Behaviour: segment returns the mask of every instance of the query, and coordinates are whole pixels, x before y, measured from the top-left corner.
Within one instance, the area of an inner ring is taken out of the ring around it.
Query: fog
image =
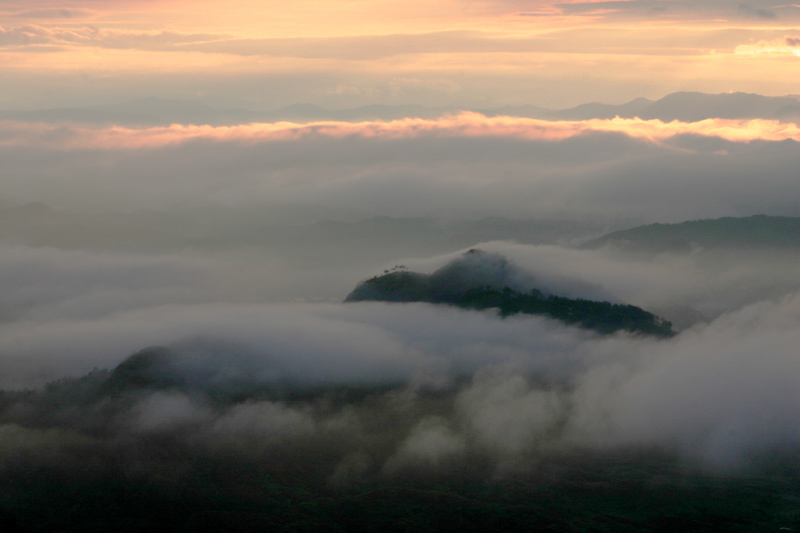
[[[9,141],[0,147],[4,164],[3,197],[18,203],[37,201],[72,211],[123,210],[172,210],[209,205],[247,206],[320,205],[374,215],[473,218],[497,216],[649,222],[677,222],[690,219],[759,214],[798,215],[793,193],[798,151],[790,136],[782,135],[783,143],[754,140],[743,142],[724,141],[712,135],[677,135],[655,142],[622,134],[587,131],[576,135],[557,128],[551,134],[568,138],[525,139],[516,134],[493,134],[489,123],[486,135],[458,134],[470,124],[449,127],[446,120],[443,132],[401,134],[372,132],[372,126],[349,125],[341,131],[314,133],[315,129],[286,132],[298,138],[264,139],[249,131],[203,128],[211,137],[195,139],[191,130],[169,130],[159,133],[74,129],[68,126],[38,131],[36,125],[4,123]],[[393,126],[405,130],[402,121]]]
[[[589,456],[614,464],[621,457],[666,457],[663,476],[695,471],[732,480],[772,472],[793,476],[800,437],[800,367],[795,348],[800,340],[800,279],[797,275],[798,248],[760,249],[726,247],[638,252],[607,246],[591,250],[578,245],[606,230],[646,223],[755,214],[797,215],[795,140],[736,142],[700,136],[654,141],[595,131],[560,140],[522,139],[513,136],[376,138],[357,135],[250,141],[202,139],[155,147],[99,148],[2,146],[0,282],[0,473],[11,488],[26,465],[48,479],[115,479],[124,485],[180,494],[201,477],[225,495],[239,494],[232,486],[255,487],[247,471],[284,483],[338,490],[409,479],[542,482],[557,465],[574,474]],[[341,302],[359,281],[401,265],[428,274],[474,247],[507,258],[512,266],[498,279],[494,263],[477,267],[479,274],[523,290],[636,305],[671,320],[678,334],[666,339],[628,333],[602,335],[535,315],[509,316],[422,303]]]
[[[325,265],[298,274],[264,269],[260,278],[245,274],[239,264],[188,255],[142,256],[71,251],[14,246],[3,249],[4,316],[1,331],[3,389],[40,386],[55,379],[86,374],[94,368],[113,368],[141,348],[156,345],[170,347],[183,358],[177,368],[187,376],[212,373],[217,389],[246,383],[315,386],[334,384],[401,387],[403,398],[415,405],[418,390],[443,390],[455,395],[450,411],[429,413],[418,405],[408,435],[397,435],[397,453],[383,459],[382,471],[391,472],[410,462],[439,464],[465,457],[474,445],[493,456],[502,471],[541,449],[557,446],[657,445],[675,447],[706,466],[742,467],[752,454],[792,444],[800,437],[800,428],[793,419],[800,401],[795,385],[800,370],[792,349],[797,341],[800,299],[794,259],[773,255],[767,267],[740,254],[736,263],[709,261],[712,252],[642,258],[621,257],[606,249],[594,251],[495,242],[480,244],[480,248],[509,258],[519,281],[556,294],[626,302],[680,314],[694,311],[703,318],[669,341],[624,334],[605,337],[543,318],[522,315],[501,319],[492,312],[467,311],[426,304],[270,302],[266,284],[300,286],[299,279],[324,278]],[[136,427],[163,430],[188,424],[203,432],[241,425],[251,431],[273,433],[272,422],[242,422],[251,418],[278,416],[293,439],[331,421],[282,404],[242,404],[222,411],[198,397],[169,391],[155,393],[130,408]],[[429,272],[457,256],[457,252],[430,258],[400,258],[412,270]],[[333,419],[363,408],[356,403],[332,414]],[[311,299],[314,283],[303,294]]]

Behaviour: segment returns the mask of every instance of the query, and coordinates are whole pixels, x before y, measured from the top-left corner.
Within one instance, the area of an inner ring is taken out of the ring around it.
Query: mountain
[[[797,121],[800,117],[800,100],[794,96],[774,97],[738,92],[733,93],[709,94],[694,92],[675,92],[655,101],[639,98],[620,105],[612,105],[597,103],[583,104],[573,108],[554,111],[545,114],[541,117],[553,120],[577,120],[621,118],[639,118],[647,120],[657,119],[666,122],[676,120],[686,122],[694,122],[711,118],[734,119],[753,119],[757,118],[790,121]]]
[[[707,94],[695,92],[678,92],[666,96],[644,108],[638,116],[643,119],[659,119],[665,121],[677,120],[687,122],[692,122],[710,118],[737,119],[751,119],[755,118],[772,119],[797,118],[798,99],[793,97],[771,97],[738,92],[717,94]]]
[[[245,109],[215,109],[199,101],[166,99],[152,96],[122,103],[69,108],[44,109],[25,111],[14,110],[0,111],[0,120],[17,120],[25,122],[74,122],[103,125],[116,124],[136,126],[154,126],[174,124],[195,124],[228,125],[252,122],[277,122],[281,121],[304,122],[324,120],[356,121],[361,120],[393,120],[408,117],[435,118],[448,113],[470,110],[489,116],[511,116],[555,120],[577,120],[623,118],[659,119],[668,122],[674,120],[693,122],[710,118],[747,119],[758,118],[791,121],[800,120],[800,100],[792,96],[775,97],[744,93],[707,94],[695,92],[677,92],[655,101],[640,97],[620,105],[605,104],[594,102],[566,109],[555,110],[529,105],[471,109],[456,106],[430,107],[419,105],[392,105],[376,104],[347,109],[327,109],[311,104],[293,104],[270,111],[257,111]]]
[[[800,249],[800,218],[756,215],[748,217],[728,217],[690,221],[674,224],[652,224],[610,233],[586,242],[582,247],[591,248],[611,246],[630,251],[687,251],[700,247],[710,249],[718,248],[757,249]]]
[[[99,125],[162,126],[173,124],[192,124],[221,126],[257,122],[269,123],[283,121],[302,122],[332,120],[340,121],[389,120],[409,117],[432,118],[461,110],[455,107],[444,107],[430,108],[419,105],[370,105],[349,109],[333,110],[306,103],[293,104],[270,111],[260,111],[245,109],[215,109],[199,101],[170,99],[152,96],[119,103],[80,107],[31,110],[0,110],[0,120],[12,120],[26,122],[65,123],[82,123]]]
[[[104,125],[117,124],[135,126],[146,126],[169,125],[174,123],[187,124],[220,124],[245,123],[251,121],[252,112],[245,110],[218,110],[198,101],[165,99],[157,97],[147,97],[120,103],[71,108],[59,108],[35,110],[12,110],[0,111],[0,120],[15,120],[27,122],[37,122],[56,123],[71,122]]]
[[[673,335],[671,323],[636,306],[569,298],[546,294],[537,289],[525,290],[530,284],[530,276],[516,268],[502,256],[472,249],[429,275],[411,272],[401,266],[360,283],[346,298],[344,302],[375,301],[398,302],[425,302],[450,305],[465,309],[480,310],[496,308],[502,317],[518,314],[540,315],[558,320],[566,324],[593,330],[605,334],[622,331],[668,338]]]
[[[788,121],[800,121],[800,100],[794,96],[774,97],[743,93],[708,94],[696,92],[676,92],[655,101],[644,98],[638,98],[620,105],[589,103],[566,109],[555,110],[529,105],[505,106],[489,108],[472,108],[460,106],[429,107],[411,104],[399,105],[372,104],[355,108],[333,110],[306,103],[293,104],[270,111],[260,111],[244,109],[216,109],[198,101],[148,97],[121,103],[69,108],[0,111],[0,120],[58,123],[71,122],[104,125],[158,126],[176,123],[189,124],[229,125],[256,122],[272,122],[283,121],[304,122],[329,120],[342,121],[389,120],[411,117],[432,119],[446,114],[469,110],[489,116],[512,116],[554,120],[610,119],[615,117],[686,121],[691,122],[712,118],[741,119],[761,118]]]
[[[639,116],[655,103],[651,100],[644,98],[638,98],[621,105],[613,105],[598,103],[592,103],[584,104],[571,108],[557,111],[553,111],[547,114],[547,118],[558,120],[612,119],[617,116],[627,118]]]
[[[532,105],[507,105],[495,108],[477,109],[476,111],[486,116],[492,117],[495,116],[507,116],[522,117],[542,119],[546,119],[556,112],[551,109],[541,107]]]

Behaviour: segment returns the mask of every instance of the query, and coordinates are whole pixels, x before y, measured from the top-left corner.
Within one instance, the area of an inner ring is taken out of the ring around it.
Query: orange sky
[[[3,66],[0,108],[33,108],[109,103],[152,95],[205,101],[211,105],[270,109],[301,101],[329,107],[352,107],[374,103],[479,106],[518,104],[566,107],[589,101],[621,103],[639,96],[656,98],[681,89],[708,92],[741,91],[772,95],[795,93],[800,79],[800,7],[762,2],[739,3],[720,0],[638,0],[603,2],[553,2],[533,0],[299,0],[292,2],[247,0],[219,1],[14,1],[0,0],[0,62]]]

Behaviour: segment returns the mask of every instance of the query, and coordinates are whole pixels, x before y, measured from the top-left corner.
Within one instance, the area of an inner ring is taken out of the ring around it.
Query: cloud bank
[[[248,300],[259,288],[255,279],[242,280],[241,287],[218,285],[237,265],[229,264],[214,279],[203,262],[168,257],[132,260],[63,252],[55,263],[52,251],[18,248],[3,253],[8,312],[28,305],[23,315],[6,315],[1,330],[3,388],[17,388],[113,366],[147,345],[167,345],[181,355],[176,372],[198,382],[198,388],[167,390],[141,402],[130,412],[141,431],[172,431],[176,427],[215,432],[242,426],[261,435],[254,417],[284,416],[289,439],[306,438],[330,420],[309,415],[302,406],[243,404],[217,411],[202,391],[227,391],[235,386],[320,385],[399,386],[413,407],[403,440],[381,468],[389,474],[407,464],[442,465],[461,461],[474,452],[489,453],[497,470],[522,468],[550,448],[656,446],[675,450],[713,469],[744,468],[760,453],[797,443],[800,431],[792,415],[800,405],[793,386],[800,371],[793,354],[800,317],[800,298],[791,260],[779,269],[710,266],[709,257],[665,256],[655,261],[615,257],[606,251],[582,251],[487,242],[482,248],[506,254],[518,268],[531,273],[527,282],[556,293],[667,306],[671,304],[717,306],[715,318],[666,341],[622,335],[604,337],[542,318],[520,315],[501,320],[493,312],[473,312],[426,304],[322,304],[254,303]],[[444,411],[427,411],[421,390],[444,390],[455,401]],[[449,256],[407,262],[414,270],[445,263]],[[759,278],[765,289],[754,294],[741,289]],[[783,296],[763,298],[769,287],[778,286]],[[357,402],[332,416],[336,419],[361,406]],[[785,284],[794,278],[794,290]]]
[[[646,120],[635,118],[596,119],[580,121],[551,121],[518,117],[487,117],[477,113],[465,112],[457,115],[431,119],[410,118],[390,121],[342,122],[312,122],[304,125],[284,122],[235,126],[212,126],[174,125],[167,127],[133,129],[121,127],[97,128],[34,125],[10,122],[3,124],[2,144],[6,146],[36,146],[62,150],[81,149],[119,149],[156,148],[198,140],[251,143],[322,138],[362,137],[384,139],[402,139],[422,137],[504,137],[523,140],[558,141],[593,133],[617,133],[658,144],[679,136],[695,136],[716,138],[732,142],[800,140],[800,128],[796,123],[759,119],[747,120],[709,119],[693,122]]]
[[[412,119],[385,122],[246,125],[233,127],[183,126],[141,129],[72,127],[3,123],[0,144],[6,174],[0,195],[18,202],[38,201],[69,209],[172,209],[206,205],[323,205],[391,216],[498,216],[665,222],[750,214],[798,215],[794,199],[797,125],[758,120],[748,121],[712,120],[689,123],[626,119],[553,122],[466,114],[434,120]]]
[[[333,437],[335,453],[345,460],[376,436],[369,417],[387,417],[393,409],[403,415],[388,448],[367,454],[367,462],[388,475],[405,465],[446,469],[476,454],[488,457],[495,473],[524,471],[542,457],[560,449],[654,447],[677,452],[696,465],[733,472],[757,466],[760,454],[794,449],[800,442],[800,428],[794,415],[800,406],[795,384],[800,372],[791,347],[796,345],[800,298],[796,293],[776,302],[757,303],[666,342],[623,336],[601,339],[537,318],[498,319],[490,314],[456,311],[421,305],[352,304],[345,306],[217,306],[190,308],[175,306],[123,314],[94,321],[18,326],[13,337],[4,333],[3,352],[22,344],[29,359],[51,353],[50,366],[95,364],[115,363],[145,339],[172,345],[185,359],[181,372],[187,377],[213,369],[213,374],[197,388],[142,391],[141,401],[130,407],[115,407],[125,432],[177,433],[206,447],[264,456],[265,461],[274,461],[273,449],[300,445],[310,439],[315,447]],[[214,397],[249,386],[288,383],[296,384],[400,385],[380,400],[382,407],[372,415],[373,401],[352,401],[320,413],[323,404],[253,401],[216,407]],[[7,421],[28,425],[46,406],[27,405],[24,396],[4,408]],[[60,408],[75,422],[55,425],[81,428],[92,409],[66,397]],[[425,390],[438,390],[453,401],[434,408],[426,398]],[[20,375],[5,359],[4,377]],[[458,376],[472,376],[459,385]]]
[[[223,521],[296,519],[272,507],[279,502],[316,501],[301,517],[356,494],[406,487],[410,491],[446,490],[460,501],[497,505],[497,495],[476,496],[462,487],[501,490],[505,502],[572,493],[575,484],[606,483],[662,502],[659,490],[628,487],[632,477],[661,482],[671,494],[688,494],[671,480],[697,476],[700,482],[747,488],[749,476],[771,475],[775,483],[794,475],[792,459],[800,442],[798,379],[800,372],[793,349],[800,340],[800,289],[796,275],[796,254],[696,251],[688,254],[620,255],[612,249],[584,250],[494,242],[479,247],[507,256],[528,282],[557,293],[667,307],[700,307],[708,316],[672,339],[657,340],[629,335],[601,336],[539,317],[518,315],[501,320],[494,312],[473,312],[426,304],[336,303],[290,303],[275,301],[275,287],[292,287],[291,295],[313,297],[331,276],[370,275],[367,264],[354,257],[342,272],[331,273],[324,259],[300,269],[256,261],[251,253],[205,253],[201,250],[161,253],[67,250],[4,245],[0,259],[4,299],[0,328],[0,474],[8,494],[61,506],[43,487],[71,486],[71,502],[94,498],[104,506],[79,519],[85,524],[130,515],[136,506],[145,522],[176,492],[198,512],[218,510],[219,497],[237,502]],[[430,271],[445,264],[454,254],[397,259],[414,270]],[[58,511],[60,518],[12,512],[30,523],[76,516],[75,506]],[[117,501],[109,485],[136,494]],[[409,495],[391,496],[404,510]],[[518,483],[544,493],[516,492]],[[547,502],[552,524],[556,507]],[[374,510],[384,506],[368,497]]]

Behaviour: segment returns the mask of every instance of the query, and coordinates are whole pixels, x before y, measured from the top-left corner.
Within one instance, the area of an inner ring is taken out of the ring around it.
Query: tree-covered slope
[[[412,272],[400,267],[360,283],[346,298],[344,302],[369,301],[408,302],[425,302],[450,305],[466,309],[480,310],[496,308],[502,317],[518,314],[542,315],[569,324],[608,334],[618,331],[624,331],[666,337],[673,336],[671,323],[636,306],[546,294],[537,289],[522,289],[524,282],[522,274],[511,266],[505,258],[477,250],[470,251],[429,275]]]

